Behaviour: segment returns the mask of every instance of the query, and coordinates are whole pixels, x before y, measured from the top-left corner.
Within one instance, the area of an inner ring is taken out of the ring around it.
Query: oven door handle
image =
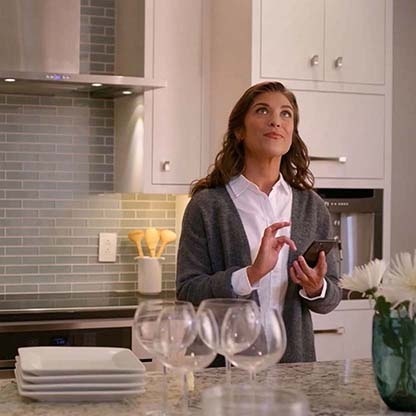
[[[20,323],[15,322],[9,323],[0,323],[0,333],[17,332],[48,331],[61,330],[84,329],[107,328],[111,328],[132,327],[132,319],[122,319],[95,319],[63,320],[58,322],[54,321],[45,321],[41,322],[37,321],[24,322]]]

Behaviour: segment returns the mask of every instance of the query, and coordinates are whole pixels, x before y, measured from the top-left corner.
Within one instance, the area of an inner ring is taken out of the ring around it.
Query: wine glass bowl
[[[182,333],[182,337],[186,338],[185,343],[192,342],[196,329],[192,326],[194,323],[195,312],[191,303],[183,301],[169,300],[152,299],[140,302],[134,316],[133,325],[133,331],[140,346],[149,353],[153,357],[161,362],[163,367],[163,382],[161,386],[162,409],[150,413],[153,415],[166,415],[168,412],[168,385],[166,367],[160,359],[160,355],[157,350],[158,324],[158,319],[162,312],[172,308],[178,308],[183,307],[187,312],[186,316],[187,318],[188,326],[184,325],[188,330]],[[179,338],[178,334],[174,334],[164,333],[164,342],[167,343],[166,339],[170,334],[172,344],[176,343],[176,348],[179,348],[178,342]]]
[[[216,355],[216,351],[205,344],[197,333],[196,335],[191,343],[186,348],[180,349],[174,347],[170,349],[169,345],[165,345],[163,352],[158,352],[158,358],[167,368],[180,371],[184,373],[202,369],[208,366],[212,362]]]
[[[165,307],[159,314],[156,323],[153,340],[153,348],[159,358],[163,362],[164,358],[176,353],[181,354],[188,346],[192,344],[196,337],[198,329],[196,319],[196,315],[192,304],[186,302]]]
[[[240,307],[242,312],[246,307],[247,309],[246,316],[252,319],[247,321],[247,325],[257,325],[254,319],[258,309],[257,305],[253,300],[238,298],[213,298],[209,299],[203,300],[198,308],[198,314],[201,324],[200,334],[203,341],[218,353],[224,355],[225,353],[222,343],[221,337],[215,332],[215,328],[210,327],[210,321],[215,322],[218,329],[220,331],[227,312],[231,307]],[[212,317],[207,317],[209,313]],[[251,326],[250,328],[255,331]]]
[[[210,364],[215,357],[216,352],[203,341],[200,336],[200,332],[201,326],[199,320],[191,304],[182,304],[164,308],[160,313],[158,317],[155,329],[153,346],[158,359],[167,368],[179,371],[182,375],[182,413],[187,415],[188,403],[188,387],[186,379],[186,375],[188,372],[204,368]],[[205,322],[209,322],[210,328],[213,334],[218,334],[214,317],[210,311],[203,314]],[[210,340],[215,340],[211,336]]]
[[[154,354],[153,343],[156,322],[159,315],[164,308],[172,305],[176,301],[154,300],[153,299],[140,302],[134,316],[133,323],[133,331],[140,345],[148,352]]]
[[[235,366],[249,371],[251,380],[255,380],[255,373],[262,370],[279,361],[283,355],[286,348],[286,333],[284,323],[280,313],[277,309],[273,308],[260,311],[260,315],[257,321],[258,327],[257,334],[254,339],[247,335],[250,331],[245,331],[243,326],[244,318],[238,309],[230,308],[225,317],[221,329],[221,343],[224,347],[226,358]],[[252,340],[251,345],[246,345],[251,338]],[[240,335],[235,329],[239,327]]]
[[[249,348],[258,337],[261,329],[261,324],[260,311],[256,304],[252,305],[243,304],[231,306],[226,313],[221,328],[220,339],[222,349],[225,353],[226,356],[236,354]]]

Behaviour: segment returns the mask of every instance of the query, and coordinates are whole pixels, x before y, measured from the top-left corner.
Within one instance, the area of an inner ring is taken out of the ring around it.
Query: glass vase
[[[394,410],[401,411],[416,412],[416,323],[414,319],[410,319],[407,314],[403,316],[394,315],[395,311],[391,312],[393,313],[380,315],[376,314],[373,319],[373,330],[372,347],[373,367],[377,389],[381,397],[388,407]]]

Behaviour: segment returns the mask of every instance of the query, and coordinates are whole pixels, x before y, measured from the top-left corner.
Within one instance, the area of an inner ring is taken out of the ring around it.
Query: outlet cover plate
[[[98,262],[116,262],[117,244],[117,233],[99,233]]]

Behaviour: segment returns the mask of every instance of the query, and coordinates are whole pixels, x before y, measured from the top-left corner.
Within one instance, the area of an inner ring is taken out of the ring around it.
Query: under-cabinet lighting
[[[14,82],[17,80],[13,78],[5,78],[4,81],[7,82]]]
[[[126,90],[125,89],[122,93],[125,95],[131,95],[132,93],[132,91]]]
[[[91,85],[94,87],[99,87],[103,85],[102,83],[92,83]]]

